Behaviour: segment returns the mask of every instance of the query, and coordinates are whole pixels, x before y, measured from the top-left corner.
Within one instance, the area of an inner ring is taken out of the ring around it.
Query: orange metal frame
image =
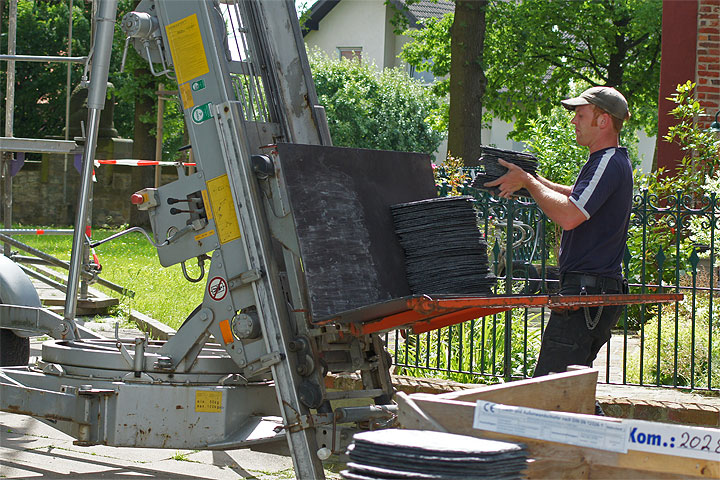
[[[343,321],[343,314],[321,323],[348,323],[352,333],[358,336],[374,333],[380,333],[398,329],[407,329],[416,334],[425,332],[473,319],[506,311],[513,308],[544,307],[554,310],[601,306],[652,303],[665,303],[682,300],[683,294],[615,294],[560,296],[556,295],[476,297],[432,297],[428,295],[407,297],[404,304],[399,307],[396,312],[377,316],[372,315],[372,306],[367,311],[367,316],[361,320]],[[358,316],[357,310],[354,316]]]

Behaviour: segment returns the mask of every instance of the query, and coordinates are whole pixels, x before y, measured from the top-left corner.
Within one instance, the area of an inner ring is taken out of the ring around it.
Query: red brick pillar
[[[696,82],[696,51],[698,44],[699,6],[711,3],[716,3],[720,0],[663,0],[662,38],[661,49],[662,59],[660,77],[658,130],[657,149],[658,153],[657,164],[658,168],[664,167],[668,173],[673,173],[683,155],[678,145],[665,142],[662,137],[667,134],[668,127],[676,123],[667,113],[676,105],[671,101],[665,99],[672,95],[676,90],[677,85],[689,81]]]
[[[714,119],[715,114],[720,110],[720,0],[699,0],[698,17],[697,62],[697,99],[706,112],[706,117],[697,120],[706,129]]]

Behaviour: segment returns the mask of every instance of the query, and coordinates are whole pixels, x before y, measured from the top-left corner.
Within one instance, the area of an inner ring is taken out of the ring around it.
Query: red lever
[[[131,196],[131,203],[135,205],[140,205],[140,204],[144,203],[145,199],[144,196],[138,193],[136,193]]]

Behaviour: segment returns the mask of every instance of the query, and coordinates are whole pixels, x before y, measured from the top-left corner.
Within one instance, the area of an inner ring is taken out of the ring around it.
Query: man
[[[500,178],[484,185],[499,187],[501,197],[510,198],[515,191],[525,187],[548,217],[563,228],[559,260],[561,294],[567,295],[613,293],[627,293],[627,284],[622,277],[621,263],[625,251],[633,188],[632,167],[625,148],[619,146],[619,133],[625,120],[630,117],[625,97],[612,87],[594,87],[585,91],[578,97],[561,101],[563,106],[574,113],[573,120],[577,144],[589,147],[590,155],[573,186],[559,185],[539,176],[534,177],[513,164],[500,160],[500,164],[508,168],[508,172]],[[553,311],[544,333],[534,377],[554,372],[564,372],[569,365],[591,365],[601,347],[607,342],[622,310],[622,306],[607,306],[596,308],[582,308],[571,310]]]

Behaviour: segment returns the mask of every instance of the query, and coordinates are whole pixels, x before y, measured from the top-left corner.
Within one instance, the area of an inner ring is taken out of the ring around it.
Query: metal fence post
[[[507,295],[512,295],[513,273],[513,223],[515,211],[515,200],[508,200],[507,204],[506,219],[506,244],[505,251],[506,267],[505,274],[506,282],[505,289]],[[504,376],[506,381],[510,381],[512,376],[512,310],[507,310],[505,314],[504,341]]]

